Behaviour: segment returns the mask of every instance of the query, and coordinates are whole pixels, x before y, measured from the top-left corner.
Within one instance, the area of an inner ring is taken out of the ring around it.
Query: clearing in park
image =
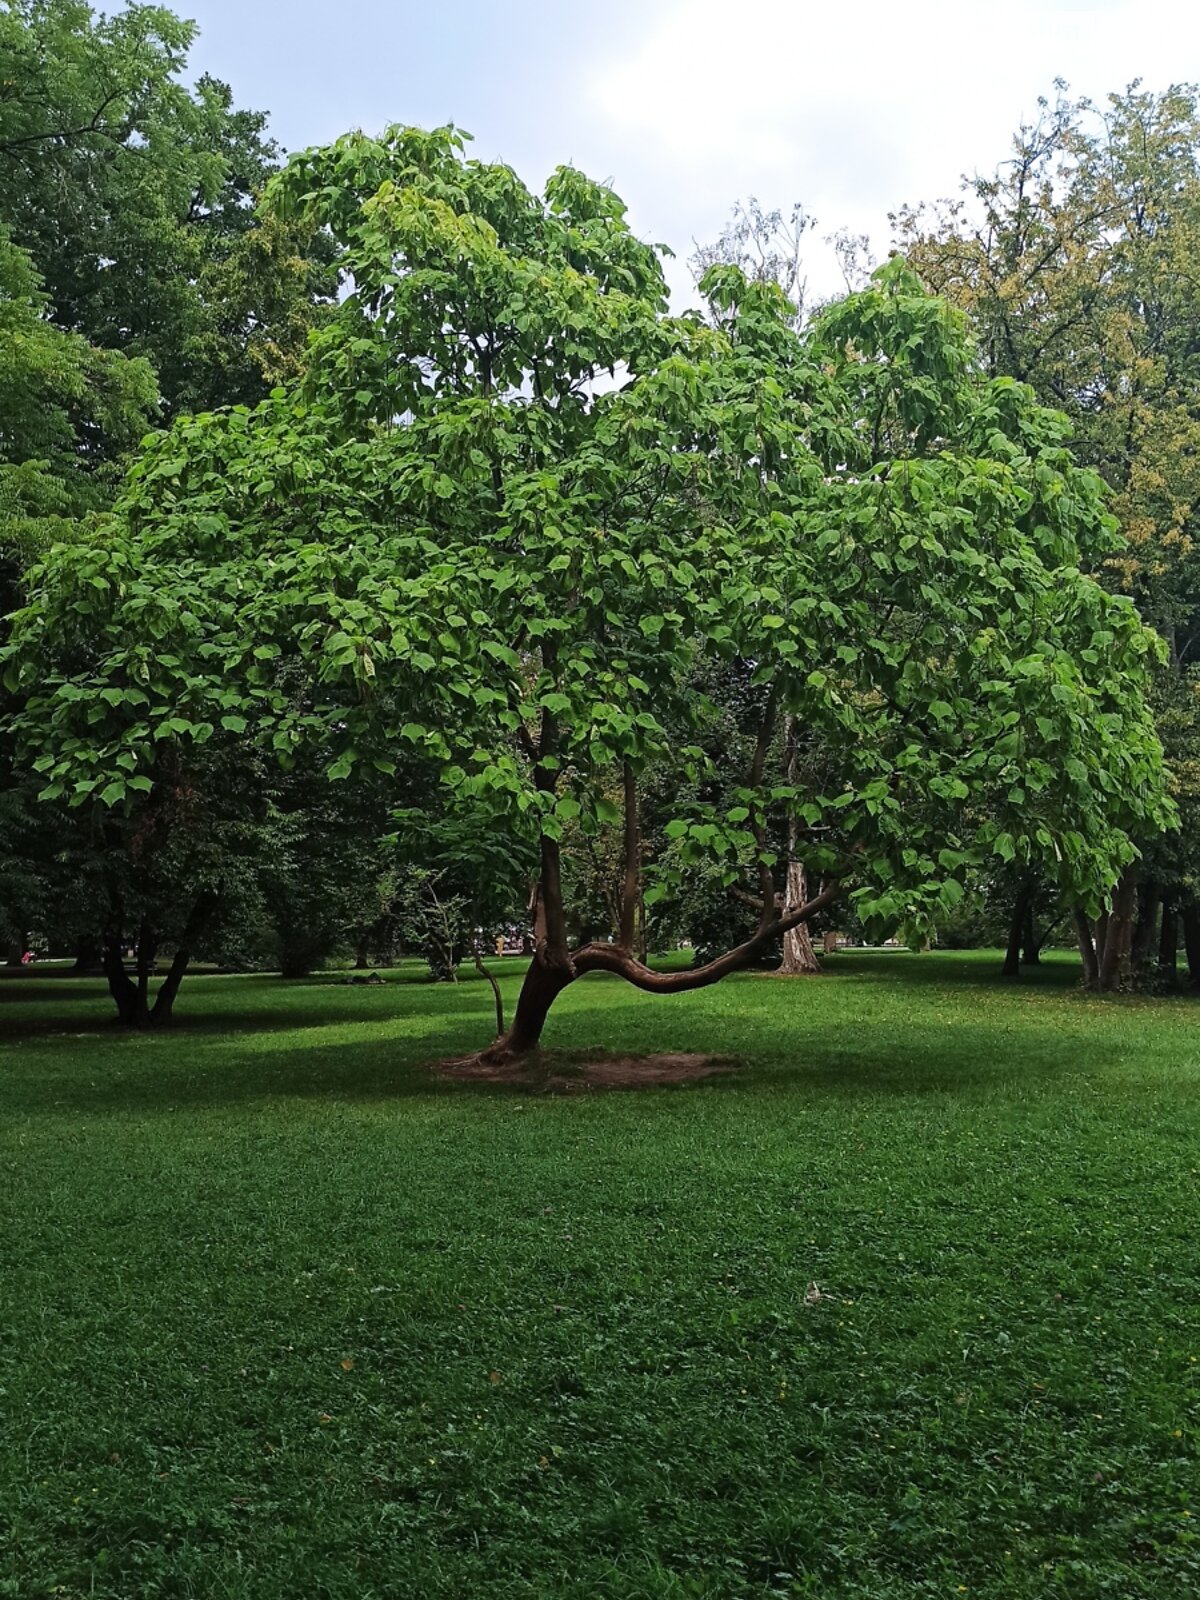
[[[1200,1069],[1192,1007],[1185,999],[1117,1003],[1078,992],[1075,960],[1056,956],[1017,990],[994,982],[996,955],[839,954],[818,981],[748,976],[667,1001],[596,976],[564,995],[547,1042],[565,1058],[588,1054],[600,1030],[614,1052],[681,1051],[735,1058],[738,1069],[682,1088],[557,1094],[448,1081],[427,1066],[472,1051],[492,1005],[482,980],[432,987],[401,970],[380,988],[198,976],[186,1019],[169,1035],[120,1036],[108,1024],[101,986],[17,977],[0,985],[5,1037],[3,1082],[4,1199],[3,1594],[129,1600],[163,1596],[542,1597],[991,1596],[991,1600],[1184,1595],[1197,1580],[1200,1259],[1195,1233]],[[511,1001],[520,961],[500,979]]]

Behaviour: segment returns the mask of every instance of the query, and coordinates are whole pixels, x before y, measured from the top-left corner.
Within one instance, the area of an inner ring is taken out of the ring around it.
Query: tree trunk
[[[160,1026],[170,1021],[175,1000],[191,959],[192,948],[210,923],[220,904],[220,890],[206,890],[199,895],[193,906],[166,976],[159,987],[150,1016],[151,1025]]]
[[[1183,912],[1182,919],[1185,951],[1188,968],[1188,980],[1191,987],[1200,988],[1200,908],[1191,907]]]
[[[92,936],[81,936],[76,942],[76,953],[72,973],[76,976],[88,976],[104,970],[104,953],[100,942]]]
[[[137,944],[136,960],[137,970],[137,986],[139,997],[139,1011],[148,1012],[150,979],[156,965],[157,945],[155,933],[149,922],[144,920],[140,926]]]
[[[1131,975],[1132,946],[1137,888],[1135,871],[1132,866],[1125,869],[1113,893],[1112,905],[1107,921],[1103,955],[1100,960],[1098,987],[1103,991],[1112,992],[1128,987]]]
[[[10,968],[20,968],[23,964],[23,957],[28,947],[28,935],[23,932],[18,932],[9,944],[6,959],[6,966]]]
[[[366,970],[369,964],[369,954],[366,940],[360,940],[356,947],[355,970]]]
[[[1076,910],[1073,915],[1076,928],[1086,988],[1095,988],[1098,982],[1099,970],[1097,953],[1093,935],[1093,927],[1082,910]]]
[[[1019,977],[1020,973],[1022,940],[1025,936],[1032,903],[1032,891],[1024,884],[1017,892],[1010,921],[1008,942],[1001,975],[1011,978]]]
[[[819,975],[821,971],[807,924],[801,923],[784,934],[782,961],[777,973],[782,976],[798,976]],[[804,864],[796,859],[799,839],[799,825],[794,812],[790,812],[788,819],[788,848],[789,854],[784,895],[784,911],[797,909],[805,903],[808,894]],[[789,785],[797,786],[799,771],[799,757],[796,719],[789,715],[784,726],[787,755],[786,775]]]
[[[777,974],[784,976],[819,975],[821,970],[807,925],[801,923],[783,936],[783,958]],[[804,904],[807,896],[806,874],[803,864],[792,859],[788,864],[785,894],[785,909],[794,909]]]
[[[498,982],[492,972],[485,965],[479,947],[477,943],[473,947],[474,961],[477,969],[481,976],[485,978],[492,990],[495,1011],[497,1038],[504,1034],[504,1012],[502,995]]]
[[[549,963],[540,952],[531,962],[524,980],[510,1027],[498,1036],[483,1054],[483,1060],[497,1064],[530,1053],[538,1048],[545,1023],[552,1005],[559,995],[576,977],[572,967]]]
[[[1039,965],[1041,944],[1036,935],[1034,915],[1035,911],[1036,891],[1030,890],[1021,937],[1020,966]]]
[[[602,943],[583,946],[557,960],[547,954],[547,940],[539,939],[538,954],[528,968],[511,1027],[481,1054],[480,1060],[497,1065],[537,1049],[549,1010],[560,993],[577,978],[596,971],[613,972],[643,991],[660,994],[682,993],[706,987],[761,960],[764,951],[796,923],[809,921],[841,895],[840,880],[830,880],[813,900],[760,926],[746,941],[698,968],[656,973],[618,944]]]
[[[1176,982],[1179,922],[1179,912],[1164,899],[1163,905],[1158,955],[1158,972],[1161,981],[1173,988]]]
[[[1159,885],[1151,880],[1139,885],[1137,918],[1133,935],[1131,957],[1134,972],[1149,963],[1156,935],[1161,894]]]
[[[1097,918],[1094,924],[1094,940],[1095,950],[1098,967],[1097,982],[1099,982],[1099,970],[1103,965],[1105,954],[1109,922],[1109,912],[1104,909]]]
[[[122,1026],[134,1028],[146,1026],[149,1019],[144,997],[125,969],[123,954],[124,946],[121,934],[117,931],[110,934],[104,944],[103,965],[110,993],[117,1010],[117,1020]]]
[[[190,961],[192,947],[210,921],[220,902],[219,891],[204,891],[198,897],[192,908],[169,968],[151,1005],[149,987],[154,955],[153,937],[148,925],[143,923],[137,952],[138,982],[133,982],[125,968],[123,936],[119,928],[113,928],[105,938],[103,965],[111,996],[117,1009],[117,1020],[122,1026],[137,1028],[162,1025],[170,1020],[175,1000]]]

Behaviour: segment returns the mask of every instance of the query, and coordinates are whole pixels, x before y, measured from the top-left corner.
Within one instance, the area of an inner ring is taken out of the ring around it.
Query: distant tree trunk
[[[1160,886],[1150,879],[1139,886],[1137,918],[1133,934],[1131,956],[1133,970],[1137,971],[1149,962],[1155,939],[1161,895]]]
[[[151,1004],[149,990],[155,948],[153,932],[146,922],[142,925],[137,954],[137,983],[132,980],[125,968],[123,932],[117,924],[111,927],[104,941],[103,967],[117,1012],[117,1020],[123,1027],[140,1028],[163,1025],[170,1020],[175,1000],[189,964],[193,947],[211,920],[220,903],[219,890],[203,891],[193,905],[166,975]]]
[[[1175,908],[1164,898],[1162,909],[1162,915],[1158,954],[1158,971],[1160,980],[1172,988],[1176,984],[1177,970],[1179,915]]]
[[[1084,985],[1089,988],[1095,988],[1098,982],[1099,968],[1092,924],[1081,909],[1073,913],[1084,975]]]
[[[1031,890],[1025,915],[1025,919],[1021,935],[1021,945],[1020,964],[1023,966],[1040,964],[1040,956],[1041,942],[1037,939],[1035,927],[1035,914],[1036,890]]]
[[[1097,984],[1099,983],[1099,969],[1103,964],[1106,946],[1109,921],[1109,914],[1108,910],[1103,910],[1094,922],[1094,937],[1096,958],[1098,963]]]
[[[819,975],[821,970],[807,925],[801,924],[786,933],[783,940],[783,958],[778,971],[780,975],[793,976]],[[795,860],[788,862],[784,911],[800,907],[807,898],[806,874],[803,864]]]
[[[1182,920],[1185,951],[1188,969],[1188,980],[1191,987],[1200,988],[1200,908],[1190,907],[1182,913]]]
[[[149,1013],[149,989],[150,979],[156,965],[157,943],[153,928],[148,921],[143,921],[139,930],[136,953],[137,979],[137,986],[139,998],[139,1013]]]
[[[76,953],[72,971],[73,975],[80,976],[92,975],[103,970],[104,958],[103,948],[99,940],[91,936],[81,936],[76,943]]]
[[[20,968],[23,964],[23,957],[28,947],[28,934],[20,931],[9,944],[6,959],[6,966],[10,968]]]
[[[124,963],[124,941],[120,929],[111,931],[105,940],[103,966],[110,993],[117,1010],[117,1020],[123,1027],[144,1027],[148,1020],[148,1012],[138,986],[130,978]]]
[[[1019,977],[1020,973],[1022,941],[1026,936],[1033,898],[1031,887],[1022,884],[1017,893],[1010,921],[1008,942],[1002,969],[1002,976],[1013,978]]]
[[[1132,944],[1135,915],[1137,884],[1135,872],[1132,866],[1125,869],[1114,891],[1111,909],[1107,919],[1103,954],[1100,959],[1098,987],[1103,991],[1110,993],[1129,986],[1131,974]]]
[[[315,934],[301,928],[291,928],[280,931],[279,962],[279,975],[286,979],[299,979],[308,977],[325,958],[328,952],[330,941],[323,931]]]
[[[365,970],[369,964],[369,955],[367,939],[360,939],[356,945],[355,970]]]
[[[219,908],[220,889],[203,892],[194,904],[167,973],[157,993],[150,1017],[151,1023],[156,1026],[163,1025],[171,1019],[174,1003],[190,962],[193,946],[201,937]]]
[[[820,975],[821,969],[807,924],[799,924],[784,935],[782,959],[778,974],[784,976],[801,976]],[[788,861],[784,897],[784,912],[804,905],[807,898],[806,872],[803,863],[797,859],[799,833],[797,820],[793,812],[788,819]],[[789,784],[796,786],[798,774],[797,724],[795,718],[788,716],[785,726],[787,760],[786,773]]]

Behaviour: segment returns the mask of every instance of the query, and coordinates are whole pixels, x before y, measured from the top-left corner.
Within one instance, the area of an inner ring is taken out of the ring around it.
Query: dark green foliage
[[[150,358],[169,413],[255,399],[296,364],[321,304],[333,294],[332,251],[309,230],[291,229],[257,217],[252,204],[279,160],[263,114],[235,109],[228,86],[206,75],[191,88],[184,82],[195,27],[162,6],[134,4],[107,18],[79,0],[11,0],[0,17],[0,214],[29,253],[48,290],[52,320],[101,347]]]

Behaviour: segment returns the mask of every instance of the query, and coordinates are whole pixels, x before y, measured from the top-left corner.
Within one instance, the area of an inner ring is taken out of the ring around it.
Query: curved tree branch
[[[777,937],[811,919],[840,896],[843,887],[840,879],[834,879],[814,898],[792,912],[763,925],[747,940],[701,967],[679,972],[657,973],[616,945],[591,943],[572,952],[571,962],[576,974],[581,976],[592,971],[608,971],[622,977],[640,989],[658,994],[684,992],[705,987],[748,965]]]

